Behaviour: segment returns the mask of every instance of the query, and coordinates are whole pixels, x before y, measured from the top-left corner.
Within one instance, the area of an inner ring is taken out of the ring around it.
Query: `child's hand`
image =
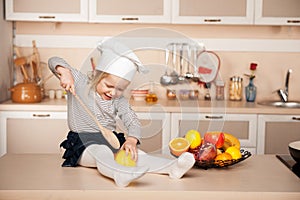
[[[75,90],[74,79],[69,69],[59,66],[57,66],[56,69],[58,73],[60,76],[60,83],[61,87],[63,87],[66,91],[70,91],[73,95],[76,95]]]
[[[123,149],[127,152],[126,153],[127,156],[130,151],[133,160],[136,161],[137,161],[138,156],[137,151],[137,139],[133,137],[131,137],[129,136],[126,140],[124,144],[122,145],[121,149]]]

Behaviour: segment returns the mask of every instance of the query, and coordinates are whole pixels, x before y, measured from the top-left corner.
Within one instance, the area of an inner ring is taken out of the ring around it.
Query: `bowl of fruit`
[[[210,132],[205,132],[203,139],[200,133],[196,130],[189,130],[183,138],[187,140],[190,145],[187,151],[193,154],[196,161],[195,163],[195,167],[206,169],[211,168],[222,168],[230,166],[240,162],[250,157],[251,153],[247,151],[240,148],[240,141],[236,137],[231,134],[218,131]]]

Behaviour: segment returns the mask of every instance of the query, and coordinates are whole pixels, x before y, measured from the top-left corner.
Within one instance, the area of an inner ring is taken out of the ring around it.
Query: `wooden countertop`
[[[61,167],[62,160],[60,154],[7,154],[0,158],[0,199],[70,199],[74,200],[79,199],[141,199],[182,199],[233,199],[295,199],[300,200],[300,179],[295,175],[273,155],[254,155],[242,162],[225,169],[210,169],[206,170],[194,168],[190,171],[181,179],[177,180],[171,179],[165,175],[147,174],[125,188],[120,188],[116,187],[113,181],[100,175],[96,169],[80,167],[72,168],[65,168]]]
[[[267,106],[258,105],[256,102],[252,103],[241,101],[233,102],[235,101],[203,101],[205,100],[193,101],[194,100],[185,101],[160,100],[154,104],[148,104],[143,101],[136,101],[130,100],[130,103],[135,111],[140,112],[175,112],[198,113],[218,113],[247,114],[287,114],[300,115],[300,109],[290,108],[278,108]],[[44,99],[41,103],[24,104],[14,103],[10,100],[0,104],[0,111],[54,111],[63,112],[67,111],[66,99],[56,99],[52,100],[48,99]]]

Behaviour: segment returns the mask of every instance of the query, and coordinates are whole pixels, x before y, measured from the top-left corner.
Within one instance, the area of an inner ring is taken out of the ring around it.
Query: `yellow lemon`
[[[176,156],[180,156],[182,153],[187,152],[190,146],[190,144],[188,140],[184,138],[180,137],[179,137],[172,139],[169,143],[169,147],[172,154]]]
[[[190,144],[190,148],[193,149],[194,149],[201,145],[202,140],[201,138],[201,134],[196,130],[190,130],[186,133],[185,138],[186,139],[188,140]]]
[[[127,156],[126,153],[126,151],[124,150],[120,150],[116,155],[115,159],[118,164],[129,167],[134,167],[136,166],[136,162],[133,160],[132,160],[130,151]]]
[[[231,155],[233,159],[238,159],[242,157],[242,155],[240,151],[237,147],[233,146],[229,147],[228,147],[225,152],[230,154]]]

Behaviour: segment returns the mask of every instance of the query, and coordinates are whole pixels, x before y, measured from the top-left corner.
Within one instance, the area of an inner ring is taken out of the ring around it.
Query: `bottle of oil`
[[[156,103],[158,100],[157,96],[154,90],[154,82],[152,81],[150,81],[150,88],[148,94],[147,94],[145,99],[147,103]]]

